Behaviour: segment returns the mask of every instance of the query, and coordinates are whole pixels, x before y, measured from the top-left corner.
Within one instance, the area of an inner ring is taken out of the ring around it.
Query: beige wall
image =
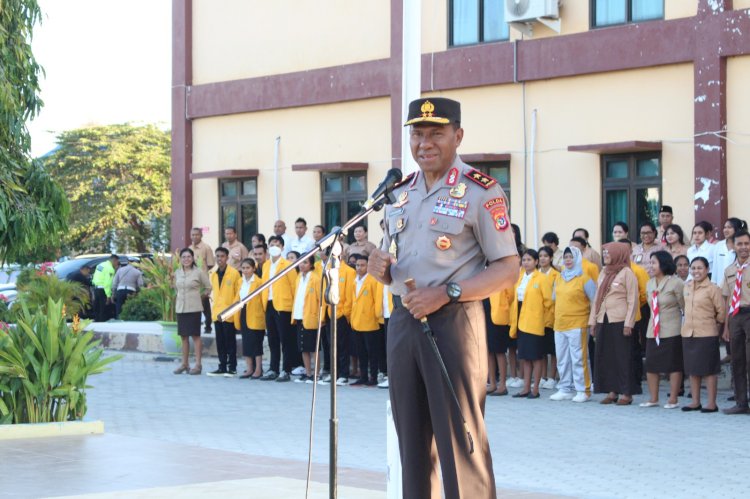
[[[747,194],[748,181],[747,176],[750,160],[750,105],[750,96],[747,91],[750,78],[750,56],[728,58],[727,77],[727,126],[729,141],[727,142],[728,210],[729,216],[736,216],[745,220],[750,219],[750,198]]]
[[[260,231],[269,234],[276,219],[274,187],[274,146],[276,137],[281,136],[279,163],[279,198],[280,214],[290,228],[294,219],[300,216],[305,217],[310,227],[321,222],[320,174],[316,172],[295,172],[291,170],[293,164],[341,162],[365,162],[369,164],[367,183],[368,191],[373,189],[391,166],[390,141],[390,99],[372,99],[357,102],[253,113],[195,120],[193,124],[193,172],[204,172],[233,169],[258,169],[258,210]],[[216,244],[219,236],[216,229],[219,223],[217,189],[217,179],[194,182],[194,220],[201,220],[200,226],[211,226],[209,244]],[[370,238],[376,242],[380,237],[377,215],[369,218]]]
[[[697,8],[698,0],[665,0],[665,20],[696,16]],[[735,0],[735,4],[738,2]]]
[[[750,7],[750,0],[734,0],[733,2],[733,6],[735,10],[745,9],[749,9]]]
[[[319,1],[292,0],[280,1],[255,0],[193,0],[193,76],[195,84],[238,79],[284,73],[390,57],[390,3],[386,1],[374,1],[329,0]]]

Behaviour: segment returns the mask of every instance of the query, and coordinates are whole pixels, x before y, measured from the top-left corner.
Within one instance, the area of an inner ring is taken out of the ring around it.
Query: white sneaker
[[[589,394],[587,396],[585,392],[578,392],[571,400],[574,402],[581,403],[586,402],[591,399],[590,398]]]
[[[557,392],[550,396],[550,400],[556,401],[571,400],[575,398],[574,394],[569,392],[565,392],[561,390],[558,390]]]
[[[318,380],[317,384],[320,385],[330,385],[330,376],[328,380],[320,379]]]
[[[381,382],[377,384],[378,388],[388,389],[389,387],[389,381],[386,376],[386,378]]]
[[[519,378],[513,377],[507,379],[509,380],[507,381],[506,386],[513,388],[519,388],[523,386],[523,380]]]
[[[551,390],[556,388],[556,382],[554,378],[550,378],[546,379],[543,379],[540,384],[540,388],[545,389],[549,389]]]
[[[326,382],[330,382],[331,378],[331,375],[329,374],[324,374],[319,377],[319,381]]]
[[[345,377],[341,377],[336,380],[336,385],[339,386],[345,386],[349,384],[349,379]]]
[[[299,376],[305,374],[306,372],[305,368],[302,366],[297,366],[299,367],[295,367],[291,372],[292,376],[293,375]]]
[[[382,383],[383,381],[387,379],[387,377],[384,373],[380,372],[379,372],[377,376],[377,379],[378,383]]]

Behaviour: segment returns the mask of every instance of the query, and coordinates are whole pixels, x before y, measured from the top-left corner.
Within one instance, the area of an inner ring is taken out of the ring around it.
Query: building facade
[[[750,217],[750,201],[743,178],[750,149],[750,0],[566,0],[560,3],[560,33],[536,21],[530,37],[505,24],[503,0],[421,0],[421,87],[423,96],[445,96],[461,101],[465,139],[459,150],[463,160],[496,177],[509,193],[512,221],[520,225],[526,244],[536,247],[543,232],[556,231],[564,242],[576,227],[588,228],[593,245],[609,240],[612,226],[619,219],[631,224],[631,237],[638,238],[637,224],[656,217],[660,203],[673,206],[675,221],[688,233],[696,221],[707,220],[719,227],[727,216]],[[173,0],[172,239],[174,248],[188,243],[190,226],[204,227],[209,244],[219,244],[223,226],[235,226],[246,243],[254,232],[269,234],[278,217],[290,225],[300,215],[310,224],[337,225],[353,214],[389,168],[400,165],[403,115],[401,99],[402,37],[402,12],[404,0],[326,1]],[[369,217],[370,240],[379,241],[378,214]]]

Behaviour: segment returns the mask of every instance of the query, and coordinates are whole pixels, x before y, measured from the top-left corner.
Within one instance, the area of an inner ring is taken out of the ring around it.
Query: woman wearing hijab
[[[670,385],[669,399],[664,409],[674,409],[678,407],[678,394],[682,389],[683,356],[682,347],[682,339],[680,335],[684,305],[683,291],[684,283],[675,273],[676,266],[670,254],[665,251],[656,251],[651,256],[649,270],[651,277],[647,284],[647,294],[651,311],[646,334],[646,361],[645,366],[650,396],[649,401],[641,403],[640,407],[655,407],[659,405],[659,378],[662,373],[668,373]]]
[[[603,250],[604,267],[600,276],[595,300],[589,318],[589,326],[594,328],[597,345],[594,378],[595,392],[609,394],[599,403],[606,404],[628,405],[632,403],[632,395],[641,393],[641,386],[635,382],[634,369],[632,361],[634,344],[631,338],[638,308],[638,282],[630,266],[631,247],[627,244],[617,242],[604,245]]]
[[[571,400],[575,402],[587,402],[591,395],[591,377],[588,358],[588,342],[589,330],[587,326],[590,312],[590,304],[594,301],[596,294],[596,285],[590,277],[584,273],[582,263],[583,259],[581,251],[576,247],[566,247],[563,253],[563,268],[555,280],[553,296],[554,305],[554,335],[557,354],[557,367],[560,380],[557,385],[558,391],[550,397],[551,401]]]
[[[727,312],[720,288],[708,280],[708,261],[702,257],[697,257],[691,264],[692,279],[684,285],[685,319],[681,329],[685,374],[689,376],[692,396],[692,404],[682,407],[682,411],[699,411],[703,413],[718,412],[716,401],[718,375],[720,371],[719,335],[723,328],[723,322]],[[705,378],[708,391],[708,404],[703,408],[700,400],[701,382]]]
[[[521,391],[513,395],[514,398],[525,398],[534,399],[539,398],[539,393],[544,351],[544,333],[545,313],[552,306],[551,291],[546,284],[547,277],[537,270],[538,260],[538,253],[532,249],[527,249],[522,256],[522,266],[517,283],[514,289],[513,302],[511,306],[511,322],[510,337],[518,339],[517,355],[523,366],[523,387]],[[532,374],[535,381],[533,389],[531,385]]]

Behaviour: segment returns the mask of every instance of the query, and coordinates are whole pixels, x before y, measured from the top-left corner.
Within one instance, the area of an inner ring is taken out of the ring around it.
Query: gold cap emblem
[[[422,117],[432,117],[435,107],[429,100],[426,100],[422,105],[420,109],[422,113]]]

